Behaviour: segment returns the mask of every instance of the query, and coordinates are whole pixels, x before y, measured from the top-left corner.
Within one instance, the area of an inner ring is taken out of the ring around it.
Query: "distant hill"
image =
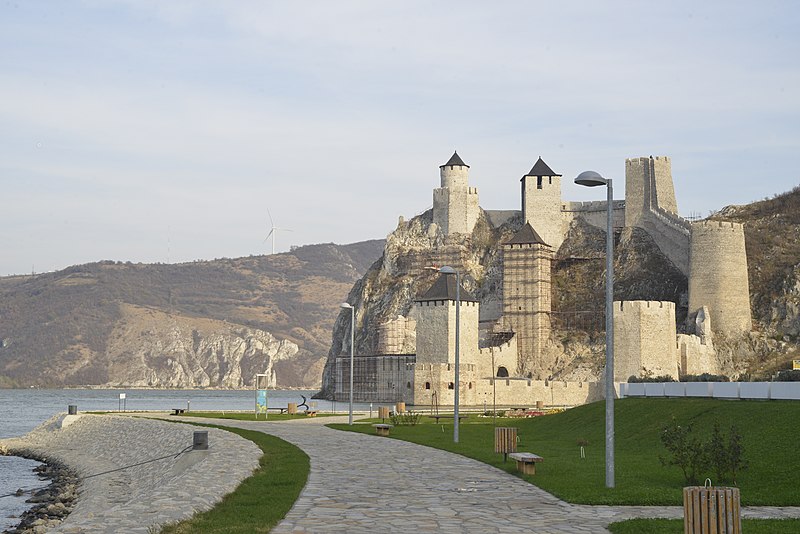
[[[273,359],[279,386],[318,386],[322,368],[330,343],[333,323],[351,287],[383,252],[383,239],[346,245],[324,244],[299,247],[285,254],[174,264],[138,264],[107,261],[76,266],[52,273],[0,278],[0,386],[51,386],[120,384],[120,374],[132,380],[130,373],[123,372],[125,356],[138,348],[127,332],[129,348],[117,339],[127,323],[143,325],[138,335],[148,337],[149,353],[139,356],[142,376],[137,384],[160,386],[236,385],[237,375],[229,368],[243,365],[236,340],[251,340],[250,352],[260,350],[259,358]],[[203,346],[206,353],[184,365],[209,368],[181,370],[187,377],[184,383],[168,383],[165,365],[183,361],[173,355],[191,353]],[[264,333],[297,345],[298,350],[291,357],[275,358],[274,350],[263,345]],[[174,336],[225,335],[224,350],[202,342],[175,344]],[[143,321],[148,310],[176,320]],[[212,377],[209,384],[191,382],[199,375]],[[249,385],[250,376],[244,376],[239,385]],[[209,363],[216,350],[217,363]]]

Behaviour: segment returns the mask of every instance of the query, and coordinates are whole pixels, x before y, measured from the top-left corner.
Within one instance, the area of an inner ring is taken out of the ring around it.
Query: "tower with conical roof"
[[[530,222],[538,231],[545,243],[551,246],[553,251],[557,251],[563,242],[566,231],[566,224],[562,209],[561,185],[560,181],[561,175],[556,173],[539,157],[529,172],[521,178],[522,206],[524,222]]]
[[[433,220],[441,229],[445,235],[458,234],[471,234],[479,215],[478,194],[477,188],[470,187],[468,183],[469,165],[465,164],[455,151],[449,161],[440,167],[440,173],[441,187],[434,189],[433,196]]]
[[[528,222],[508,241],[503,244],[503,328],[513,331],[517,340],[519,371],[536,367],[535,363],[541,359],[544,345],[550,336],[551,328],[550,316],[551,308],[551,263],[553,254],[552,249],[533,228]]]

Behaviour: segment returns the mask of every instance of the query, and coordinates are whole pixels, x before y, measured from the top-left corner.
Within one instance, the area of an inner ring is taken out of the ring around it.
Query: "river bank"
[[[234,434],[217,429],[201,428],[208,432],[209,450],[191,450],[194,431],[199,427],[135,417],[107,415],[60,415],[52,418],[23,437],[0,440],[0,451],[44,461],[54,477],[52,484],[34,496],[33,508],[23,519],[24,533],[60,532],[73,534],[87,532],[115,532],[148,533],[154,527],[187,518],[197,511],[209,509],[257,468],[261,451],[255,444]]]

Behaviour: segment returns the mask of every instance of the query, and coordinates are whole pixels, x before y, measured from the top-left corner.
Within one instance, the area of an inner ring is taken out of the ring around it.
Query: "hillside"
[[[225,368],[245,339],[272,337],[298,346],[290,357],[273,358],[279,386],[317,386],[338,306],[354,283],[380,255],[383,245],[382,239],[347,245],[326,244],[305,246],[284,254],[175,264],[142,264],[102,262],[76,266],[52,273],[0,278],[0,386],[52,386],[122,384],[121,376],[129,383],[159,386],[235,386]],[[142,344],[129,337],[126,346],[116,339],[130,324],[145,324],[134,335],[149,339],[152,351],[138,378],[125,370],[124,360]],[[176,383],[158,378],[170,374],[159,370],[170,358],[171,350],[192,355],[193,365],[204,360],[209,372],[187,372],[185,382]],[[206,361],[199,342],[173,346],[175,335],[191,337],[221,335],[231,347],[208,349],[217,355],[215,362]],[[143,317],[153,313],[162,314],[162,320],[147,323]],[[259,354],[270,355],[268,346],[260,342]],[[194,377],[211,376],[211,383]],[[249,384],[250,377],[243,377],[243,384]]]

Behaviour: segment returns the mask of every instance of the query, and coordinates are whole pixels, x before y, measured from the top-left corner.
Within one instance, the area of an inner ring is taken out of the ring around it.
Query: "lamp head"
[[[345,309],[351,309],[354,307],[350,304],[345,302],[345,303],[340,304],[340,308]]]
[[[450,266],[443,266],[438,269],[439,273],[448,274],[457,274],[457,270]]]
[[[575,184],[591,187],[606,185],[608,185],[609,179],[604,178],[598,173],[594,171],[584,171],[577,176],[574,181]]]

